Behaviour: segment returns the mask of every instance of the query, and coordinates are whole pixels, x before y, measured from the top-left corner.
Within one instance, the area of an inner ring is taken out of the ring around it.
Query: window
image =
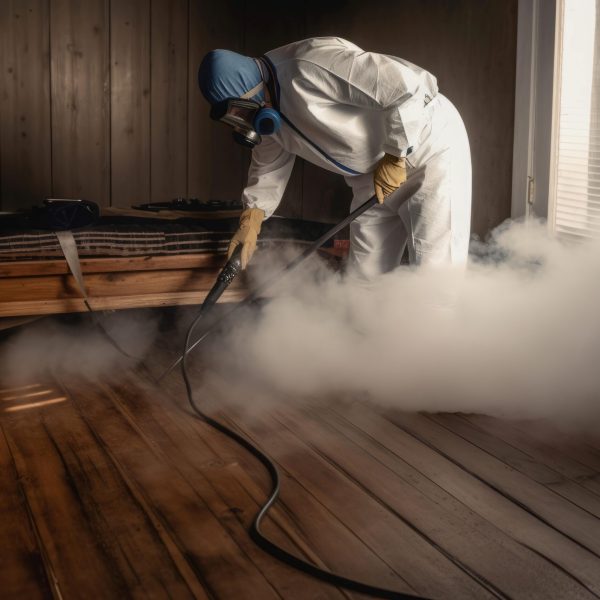
[[[559,236],[571,238],[600,237],[600,19],[600,0],[561,0],[558,4],[557,27],[553,140],[551,160],[548,215],[549,224]]]

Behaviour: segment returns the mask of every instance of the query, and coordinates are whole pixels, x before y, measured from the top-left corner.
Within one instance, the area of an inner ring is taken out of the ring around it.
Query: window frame
[[[560,21],[563,0],[518,0],[517,53],[515,91],[515,107],[511,217],[516,218],[544,217],[552,227],[553,215],[556,154],[554,150],[556,141],[558,110],[558,59],[560,47]]]

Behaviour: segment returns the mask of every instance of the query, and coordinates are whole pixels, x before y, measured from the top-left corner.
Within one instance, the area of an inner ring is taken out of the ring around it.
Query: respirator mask
[[[211,119],[225,123],[233,128],[233,139],[238,143],[251,149],[262,142],[262,135],[270,135],[275,133],[281,128],[281,118],[278,112],[272,108],[264,107],[256,101],[242,98],[229,98],[213,105],[210,114]]]

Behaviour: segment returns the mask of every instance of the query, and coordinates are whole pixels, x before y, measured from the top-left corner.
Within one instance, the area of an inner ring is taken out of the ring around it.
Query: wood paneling
[[[209,150],[207,142],[213,130],[213,124],[207,116],[209,107],[199,91],[197,73],[200,62],[205,53],[211,49],[210,40],[211,25],[202,18],[208,3],[191,1],[189,5],[188,31],[189,49],[188,72],[188,117],[187,162],[187,189],[190,197],[202,197],[210,187],[212,178],[210,161],[206,159]]]
[[[124,206],[147,201],[150,195],[150,3],[145,0],[111,0],[111,142],[112,206]]]
[[[51,193],[50,106],[48,0],[5,0],[0,3],[0,206],[4,209],[12,209],[38,202]]]
[[[198,69],[203,56],[212,49],[221,48],[242,52],[243,26],[243,3],[235,0],[223,0],[219,3],[191,0],[189,16],[189,105],[188,113],[189,125],[188,156],[188,196],[204,199],[227,201],[239,200],[245,175],[245,155],[249,152],[234,142],[229,129],[209,119],[209,105],[203,97],[198,86]]]
[[[187,114],[188,90],[188,0],[152,0],[151,23],[151,169],[150,173],[152,201],[164,201],[173,197],[187,197]]]
[[[437,75],[441,91],[458,107],[468,129],[473,159],[473,231],[482,235],[510,215],[517,9],[517,0],[398,2],[383,0],[367,3],[356,0],[262,2],[260,12],[247,0],[222,0],[218,3],[195,0],[94,0],[84,3],[73,0],[7,0],[0,4],[1,48],[0,200],[2,208],[25,207],[48,195],[81,196],[116,206],[183,196],[230,201],[240,198],[251,153],[233,143],[229,130],[208,118],[209,107],[198,90],[197,70],[203,55],[212,48],[224,48],[257,56],[274,47],[311,35],[341,35],[369,50],[402,56]],[[341,177],[298,160],[278,212],[282,215],[333,222],[345,215],[352,195]],[[52,67],[52,94],[50,98],[49,48]]]
[[[109,34],[108,11],[108,0],[89,0],[84,4],[76,0],[52,0],[50,29],[51,35],[52,144],[53,196],[68,198],[83,198],[97,202],[102,205],[108,205],[110,200],[110,137],[109,122],[110,108],[108,38]]]

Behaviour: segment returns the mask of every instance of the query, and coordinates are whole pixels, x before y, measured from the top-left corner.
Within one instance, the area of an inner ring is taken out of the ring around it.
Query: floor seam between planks
[[[408,589],[415,593],[416,591],[404,578],[400,573],[384,559],[359,535],[325,505],[305,486],[303,482],[294,477],[296,482],[304,491],[308,495],[326,511],[333,519],[370,552],[375,556],[393,572],[396,577],[406,585]],[[244,430],[238,425],[231,422],[229,418],[226,420],[233,425],[237,430],[248,438],[253,443],[260,447],[260,444],[255,440],[251,434]],[[280,472],[286,473],[289,477],[293,477],[279,462],[272,459],[277,466]],[[323,561],[327,569],[331,571],[331,567]]]
[[[300,533],[306,539],[301,542],[291,535],[270,511],[269,519],[288,540],[297,551],[304,555],[307,559],[312,560],[317,564],[327,568],[327,566],[318,555],[315,551],[310,548],[310,542],[303,532],[302,528],[296,519],[288,512],[287,516]],[[238,476],[234,474],[233,476],[236,481],[241,487],[256,504],[256,512],[257,514],[261,506],[261,502],[257,500],[254,492],[250,490]],[[193,412],[183,411],[181,407],[177,406],[177,410],[181,410],[187,418],[192,418],[202,425],[207,426],[206,422],[196,416]],[[195,430],[203,444],[216,456],[218,456],[217,452],[212,446],[210,441],[201,437]],[[234,423],[228,422],[243,435],[248,435]],[[244,528],[248,536],[248,531],[242,520],[235,515],[236,519]],[[217,490],[209,483],[215,492],[226,505],[225,499],[221,497]],[[268,496],[268,492],[264,491],[263,493],[265,501]],[[170,396],[171,392],[162,390],[160,391]],[[265,573],[257,566],[265,578],[268,579]],[[278,500],[277,504],[283,506],[282,500]],[[247,558],[254,564],[257,564],[249,557]],[[222,433],[218,432],[217,433],[227,439]],[[242,449],[243,454],[248,451]],[[258,465],[261,462],[256,461]]]
[[[491,527],[508,537],[516,543],[521,545],[519,541],[515,539],[492,521],[472,508],[429,476],[410,464],[400,455],[393,450],[382,444],[367,432],[347,419],[341,414],[334,410],[334,414],[339,418],[346,422],[348,426],[354,429],[361,435],[365,436],[373,443],[377,445],[384,451],[389,453],[419,473],[425,479],[444,493],[452,497],[453,499],[467,510],[475,513]],[[392,421],[385,419],[389,424],[400,429],[413,438],[456,466],[479,482],[489,487],[487,483],[465,469],[459,464],[451,460],[443,453],[433,446],[425,442],[418,437],[403,429]],[[406,483],[418,489],[409,480]],[[434,498],[430,498],[431,502],[436,502]],[[377,457],[372,457],[380,462]],[[427,496],[426,492],[422,492]]]
[[[319,566],[327,568],[308,538],[290,513],[286,515],[290,520],[291,528],[285,525],[277,515],[271,511],[268,519],[292,546],[293,550]],[[217,457],[219,453],[213,446],[213,441],[210,437],[206,437],[195,427],[198,425],[230,442],[228,437],[210,427],[201,419],[189,410],[184,410],[177,402],[172,391],[164,388],[153,381],[152,388],[173,401],[176,410],[189,420],[193,433],[208,450]],[[256,497],[257,488],[249,489],[244,480],[237,473],[238,469],[234,469],[233,478],[255,504],[256,514],[262,504]],[[262,465],[244,449],[232,442],[237,451],[243,456],[249,458],[263,469]],[[245,432],[228,419],[227,424],[244,436]],[[243,527],[245,534],[249,536],[248,530],[241,519],[235,514],[236,519]],[[347,592],[341,588],[331,587],[344,597],[348,597]],[[266,500],[269,491],[260,491]],[[287,565],[279,562],[279,565],[286,569],[292,569]],[[265,552],[264,555],[270,560],[276,560]],[[257,565],[263,575],[267,577],[263,570]],[[297,533],[293,532],[293,527],[298,529]],[[217,490],[210,484],[213,489],[218,494]],[[237,466],[246,472],[242,466]],[[257,563],[249,557],[252,563]],[[320,585],[327,586],[322,581]],[[278,504],[283,503],[279,499]],[[252,475],[247,475],[250,479]],[[264,552],[259,548],[259,552]],[[226,503],[225,499],[220,497]]]
[[[439,425],[477,447],[502,463],[520,473],[532,481],[570,503],[578,509],[584,511],[592,517],[598,519],[600,515],[590,510],[569,496],[568,493],[553,487],[571,483],[582,494],[592,495],[592,499],[598,499],[600,504],[600,496],[593,491],[581,485],[580,481],[574,479],[563,474],[550,466],[546,464],[542,464],[543,468],[556,475],[556,480],[548,482],[539,481],[534,477],[529,474],[521,467],[512,464],[507,460],[482,447],[476,442],[467,438],[459,433],[448,427],[438,420],[433,421]],[[511,448],[515,451],[529,458],[532,463],[540,464],[535,457],[499,436],[495,436],[499,442]],[[471,421],[460,416],[456,415],[458,419],[464,422],[466,425],[475,429],[482,434],[492,438],[491,434]]]
[[[566,576],[588,591],[595,597],[600,597],[584,582],[560,565],[534,548],[520,542],[508,532],[469,506],[417,468],[409,463],[394,450],[382,444],[368,432],[349,420],[342,414],[335,410],[329,409],[337,423],[341,421],[359,436],[366,438],[379,449],[404,463],[409,468],[419,473],[421,477],[440,490],[443,494],[448,496],[468,511],[474,514],[501,535],[505,537],[515,544],[526,549],[559,570]],[[345,433],[343,429],[339,429],[333,424],[340,434],[363,450],[379,463],[386,466],[379,458],[373,455],[368,448],[363,447]],[[406,484],[416,489],[431,501],[437,503],[427,492],[421,490],[411,482],[398,475]],[[387,424],[394,425],[391,421],[386,419]],[[442,454],[438,452],[439,457],[444,458]]]
[[[170,456],[164,454],[163,450],[153,441],[146,434],[139,425],[135,422],[134,415],[127,407],[123,405],[115,391],[109,386],[106,390],[108,396],[117,409],[148,445],[154,448],[170,463],[171,463],[184,480],[188,481],[186,475],[181,471],[177,461],[172,460]],[[221,516],[214,512],[207,503],[202,500],[208,510],[228,534],[231,539],[236,545],[238,549],[257,570],[273,590],[276,595],[281,596],[275,584],[264,570],[247,552],[244,547],[240,545],[225,525],[221,521]],[[204,476],[200,475],[216,496],[227,506],[227,501],[221,495],[216,487]],[[208,441],[201,436],[197,431],[194,431],[201,443],[205,446],[217,457],[218,455],[211,447]],[[186,417],[206,426],[206,423],[201,419],[197,417],[195,413],[183,411]],[[242,520],[234,512],[234,517],[244,530],[248,533]],[[279,528],[290,541],[295,545],[294,540],[290,538],[285,529]],[[254,499],[254,496],[243,486],[242,486],[247,492],[249,497]],[[157,390],[169,395],[169,392],[163,390],[155,386]],[[177,410],[182,410],[178,405]],[[242,485],[237,478],[233,477]]]
[[[362,544],[375,554],[364,541],[326,506],[300,481],[294,478],[297,484],[309,496],[328,514]],[[280,472],[293,479],[293,477],[278,461],[271,459]],[[246,436],[253,443],[258,444],[250,434],[246,432],[238,426],[232,423],[241,434]],[[327,564],[323,558],[319,557],[320,564],[326,569],[331,569],[331,567]],[[299,528],[302,532],[302,527],[295,518],[294,522]],[[278,499],[277,504],[281,504],[281,500]],[[399,575],[397,576],[401,579],[403,578]]]
[[[126,468],[113,453],[110,448],[92,425],[70,390],[61,381],[61,388],[76,408],[81,418],[88,428],[91,434],[106,454],[108,458],[122,479],[132,499],[147,518],[157,536],[161,541],[183,579],[193,595],[197,596],[194,589],[198,584],[208,595],[215,596],[210,586],[187,557],[186,549],[179,538],[162,516],[152,505],[152,503],[140,485],[131,478]],[[174,548],[176,548],[180,559],[188,567],[182,571],[182,565],[173,555]],[[154,448],[149,445],[150,451],[154,453]],[[148,443],[144,437],[140,436],[145,443]],[[165,542],[165,537],[169,540],[169,544]]]
[[[586,475],[580,475],[566,474],[554,467],[544,462],[545,467],[556,472],[567,480],[579,485],[583,482],[594,479],[600,475],[600,470]],[[532,461],[537,463],[539,459],[529,453],[530,449],[526,450],[517,446],[511,441],[507,440],[505,435],[501,433],[494,436],[506,444],[518,451],[525,454],[530,457]],[[480,423],[473,420],[473,415],[461,414],[456,416],[465,422],[483,432],[492,435],[486,427],[481,427]],[[540,441],[531,440],[530,443],[537,447],[538,452],[542,452],[551,450],[558,454],[560,452],[554,448],[549,448],[548,444]],[[522,431],[511,422],[505,422],[501,425],[515,435],[525,435]],[[569,457],[569,462],[573,463],[586,470],[591,470],[588,466],[576,459]],[[588,488],[584,488],[590,493],[600,497],[600,491],[591,490]]]
[[[475,442],[460,434],[436,419],[432,419],[428,416],[427,418],[453,435],[471,445],[479,451],[484,453],[526,478],[533,484],[542,488],[566,502],[596,519],[599,517],[571,500],[545,484],[538,482],[527,474],[481,446]],[[575,540],[567,533],[555,527],[549,523],[547,519],[538,514],[524,503],[515,498],[510,494],[493,485],[489,482],[485,482],[491,487],[506,498],[512,501],[544,523],[545,525],[553,527],[557,531],[574,541],[587,550],[599,558],[599,554],[582,543]],[[461,465],[461,467],[471,473],[470,471]]]
[[[430,442],[421,436],[399,425],[395,422],[391,420],[392,424],[430,448],[479,481],[538,520],[551,529],[568,539],[575,544],[593,555],[597,558],[600,558],[598,554],[568,534],[553,525],[549,521],[538,514],[523,503],[490,482],[484,479],[438,448]]]
[[[600,598],[600,595],[596,594],[586,583],[581,580],[575,575],[563,567],[558,563],[550,558],[542,554],[534,548],[525,544],[521,544],[526,548],[533,553],[542,558],[551,564],[560,571],[566,576],[570,578],[585,589],[596,598]]]
[[[0,430],[6,442],[6,446],[9,450],[10,456],[14,471],[17,476],[17,482],[18,488],[23,500],[24,505],[41,558],[47,580],[53,596],[60,600],[64,599],[47,550],[44,544],[26,491],[22,483],[22,477],[19,471],[16,463],[10,438],[6,433],[0,422]]]
[[[307,446],[314,452],[346,477],[350,481],[380,505],[405,524],[428,544],[437,550],[440,554],[444,556],[477,583],[499,598],[507,599],[510,598],[485,578],[466,565],[459,559],[447,551],[395,509],[371,491],[336,461],[309,442],[300,438],[287,424],[276,418],[275,420],[284,427],[301,442]],[[384,464],[380,463],[385,468],[395,475],[395,473]]]

